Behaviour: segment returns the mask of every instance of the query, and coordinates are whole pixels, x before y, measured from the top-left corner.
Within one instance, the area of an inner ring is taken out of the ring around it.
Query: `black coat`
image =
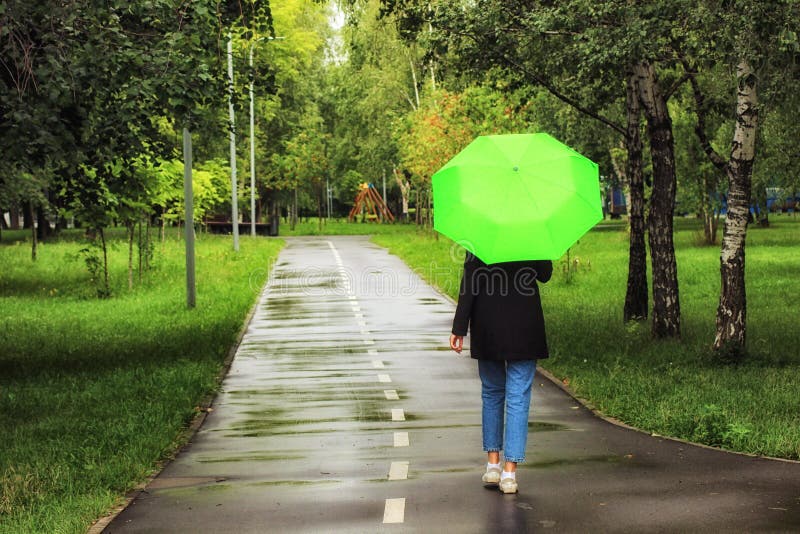
[[[469,252],[465,260],[458,303],[453,323],[452,334],[466,336],[469,325],[471,354],[472,358],[494,360],[518,360],[543,359],[549,357],[546,339],[544,320],[539,293],[536,281],[547,282],[552,276],[552,261],[546,260],[510,262],[487,265]]]

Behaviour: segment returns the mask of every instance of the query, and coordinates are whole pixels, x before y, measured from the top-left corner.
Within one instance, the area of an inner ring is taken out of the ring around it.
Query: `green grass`
[[[7,244],[8,231],[4,233],[0,259],[0,427],[0,532],[84,532],[89,524],[121,499],[122,495],[144,479],[186,439],[185,428],[214,389],[221,366],[267,274],[267,269],[283,243],[278,240],[242,238],[240,254],[233,254],[230,238],[200,235],[197,245],[197,309],[186,310],[183,243],[173,236],[156,247],[154,269],[131,291],[127,290],[127,251],[123,243],[112,240],[111,271],[113,298],[97,300],[78,252],[80,232],[68,232],[62,240],[41,244],[38,262],[31,262],[29,243]]]
[[[78,252],[81,246],[81,231],[66,232],[58,241],[41,244],[39,261],[31,263],[27,232],[3,232],[0,254],[0,424],[5,431],[0,435],[0,532],[81,532],[174,452],[186,436],[182,431],[197,413],[198,405],[215,389],[217,372],[282,243],[277,240],[242,237],[240,254],[232,254],[230,237],[198,236],[198,308],[185,310],[182,244],[172,231],[165,244],[157,246],[155,268],[130,292],[126,287],[126,249],[122,242],[112,241],[112,299],[96,300]],[[552,281],[542,287],[552,357],[544,365],[605,413],[645,430],[753,453],[797,459],[800,455],[800,331],[796,323],[800,301],[800,222],[776,216],[770,229],[751,228],[747,238],[749,361],[730,368],[714,366],[709,359],[719,287],[718,247],[696,247],[698,229],[695,221],[678,219],[676,237],[683,317],[681,342],[651,342],[647,325],[624,326],[621,319],[627,268],[627,236],[624,223],[609,223],[588,235],[570,251],[580,267],[569,283],[561,260]],[[457,296],[463,252],[451,242],[410,225],[378,225],[328,221],[324,234],[381,234],[373,237],[450,295]],[[290,232],[285,224],[280,235],[318,234],[317,222],[311,219]]]
[[[742,365],[724,367],[713,364],[710,356],[719,291],[719,247],[697,247],[697,221],[677,220],[676,243],[682,316],[682,341],[651,341],[648,323],[625,326],[622,321],[627,271],[627,235],[624,225],[609,225],[589,233],[570,252],[572,260],[578,260],[579,268],[568,282],[565,258],[556,263],[555,277],[541,288],[552,357],[542,365],[566,382],[581,397],[589,400],[602,412],[644,430],[745,452],[800,460],[800,331],[797,320],[800,304],[800,221],[786,217],[774,217],[771,229],[749,228],[747,243],[748,341],[749,359]],[[457,299],[462,257],[449,240],[424,234],[375,236],[373,241],[387,247],[448,294]]]

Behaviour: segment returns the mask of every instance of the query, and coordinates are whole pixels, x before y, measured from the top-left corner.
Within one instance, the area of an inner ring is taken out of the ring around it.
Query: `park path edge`
[[[216,377],[214,390],[203,398],[198,404],[199,409],[188,426],[182,429],[178,435],[177,441],[180,445],[169,453],[168,457],[156,463],[154,470],[148,477],[125,495],[122,502],[114,506],[104,515],[97,519],[88,527],[86,534],[102,534],[103,530],[139,496],[145,489],[190,442],[192,438],[202,426],[219,392],[219,387],[229,371],[236,353],[246,333],[265,291],[271,281],[273,269],[271,264],[266,278],[257,296],[250,308],[234,341],[226,355],[222,367]],[[272,263],[277,259],[277,254]]]

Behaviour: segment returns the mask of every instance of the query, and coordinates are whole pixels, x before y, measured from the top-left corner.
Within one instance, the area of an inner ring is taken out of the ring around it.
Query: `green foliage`
[[[165,243],[157,245],[158,269],[133,291],[124,283],[127,254],[122,240],[113,239],[110,248],[111,281],[115,299],[98,300],[86,297],[86,275],[80,262],[73,261],[83,244],[67,240],[69,232],[64,241],[43,244],[40,260],[33,266],[25,260],[26,249],[18,245],[0,245],[0,323],[0,425],[7,430],[0,437],[0,532],[85,532],[89,524],[104,514],[155,470],[159,462],[171,456],[186,440],[185,428],[217,386],[216,377],[282,243],[242,236],[240,253],[231,252],[229,237],[202,236],[197,243],[198,307],[185,309],[184,243],[171,234]]]
[[[474,138],[467,123],[461,97],[456,94],[441,92],[426,99],[421,107],[407,116],[405,126],[398,135],[399,156],[401,165],[410,172],[416,185],[428,189],[432,175]]]
[[[153,164],[143,164],[137,171],[144,175],[148,188],[148,195],[154,207],[158,208],[161,216],[164,220],[175,223],[182,221],[184,214],[184,165],[182,160],[158,160]],[[201,221],[225,205],[229,206],[231,194],[230,169],[226,161],[217,159],[199,163],[194,166],[192,175],[194,216],[195,222]]]
[[[687,436],[690,441],[717,447],[734,448],[745,439],[752,431],[748,425],[736,422],[731,422],[731,418],[721,407],[714,404],[701,406],[695,413],[677,417],[672,427],[673,433],[680,436]]]
[[[100,3],[82,3],[79,10],[71,3],[47,1],[31,3],[13,2],[0,13],[0,24],[4,37],[0,42],[5,67],[0,75],[0,146],[4,154],[0,176],[0,204],[5,206],[34,201],[37,205],[53,202],[89,228],[99,229],[115,222],[133,224],[147,214],[150,204],[148,185],[136,168],[155,158],[175,157],[174,137],[170,138],[164,123],[174,121],[179,127],[197,125],[210,109],[223,106],[225,79],[218,36],[223,30],[273,33],[269,2],[204,1],[187,3],[170,0],[131,2],[110,6]]]
[[[104,282],[104,269],[103,250],[101,245],[95,240],[91,240],[82,248],[78,251],[85,265],[89,275],[89,283],[95,290],[97,297],[102,298],[107,298],[111,296],[110,290]]]

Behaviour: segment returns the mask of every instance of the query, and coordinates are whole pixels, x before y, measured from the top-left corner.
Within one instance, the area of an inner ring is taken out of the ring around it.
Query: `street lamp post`
[[[232,35],[229,32],[227,46],[228,72],[229,89],[228,94],[230,130],[230,164],[231,168],[232,202],[232,216],[233,247],[235,252],[239,252],[238,205],[238,186],[236,160],[235,117],[233,102],[234,85],[233,70]]]
[[[250,79],[249,90],[250,134],[250,184],[251,192],[250,205],[251,236],[256,236],[255,209],[255,154],[254,115],[254,84],[253,61],[253,57],[255,42],[250,45],[249,56]]]

